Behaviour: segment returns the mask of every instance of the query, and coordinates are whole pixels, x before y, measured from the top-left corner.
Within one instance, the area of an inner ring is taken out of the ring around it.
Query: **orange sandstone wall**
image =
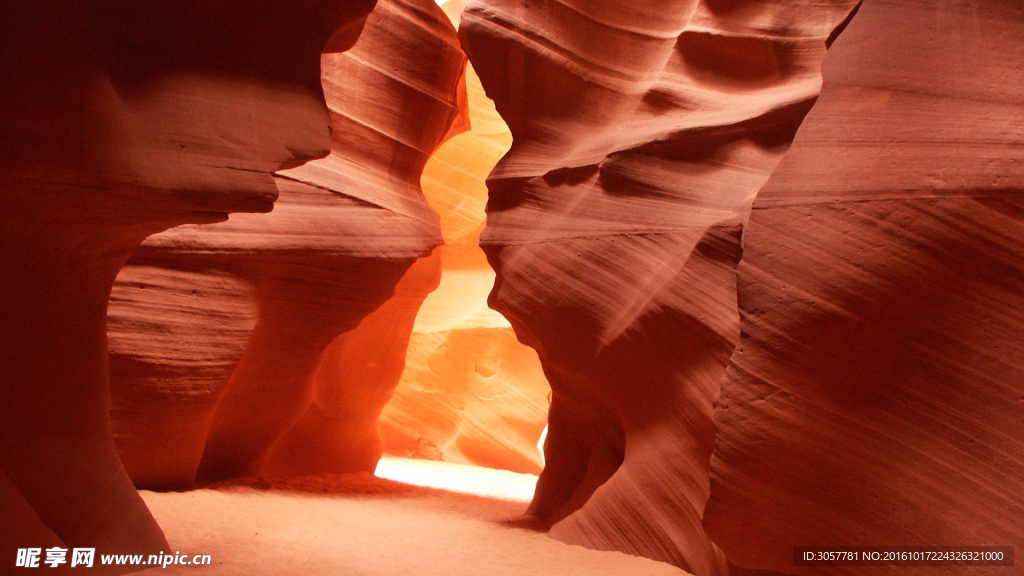
[[[727,572],[725,557],[705,536],[701,523],[709,488],[709,464],[714,441],[712,402],[739,334],[734,268],[740,256],[739,232],[755,194],[775,168],[820,89],[819,65],[831,36],[853,8],[853,0],[738,3],[684,0],[664,2],[515,2],[508,0],[477,0],[464,12],[459,35],[488,95],[512,131],[513,145],[488,177],[487,224],[480,241],[498,276],[489,303],[510,321],[519,339],[537,350],[553,392],[545,452],[547,462],[529,512],[552,524],[553,538],[594,548],[619,550],[670,562],[701,576]]]
[[[428,294],[436,288],[441,274],[441,262],[436,252],[417,260],[398,281],[390,298],[361,321],[359,326],[335,338],[324,352],[312,376],[313,388],[310,403],[302,415],[275,442],[268,455],[262,474],[268,477],[283,477],[308,474],[341,473],[357,470],[373,471],[384,450],[377,426],[381,411],[389,400],[405,366],[404,359],[416,314]]]
[[[348,416],[361,411],[375,415],[380,408],[346,387],[350,382],[323,376],[341,371],[332,342],[390,299],[409,267],[440,243],[437,215],[424,201],[418,182],[427,158],[460,124],[465,111],[458,89],[465,60],[451,24],[437,6],[425,0],[379,1],[353,50],[323,54],[322,81],[332,120],[331,154],[322,160],[274,174],[281,195],[273,213],[259,217],[235,217],[222,224],[178,228],[150,239],[137,253],[115,287],[112,310],[113,426],[126,467],[140,486],[188,486],[196,479],[315,472],[329,461],[330,471],[372,470],[374,449],[356,421],[349,439],[337,424],[316,416],[326,403]],[[275,444],[298,450],[316,445],[308,460]],[[382,338],[390,339],[391,327],[381,326]],[[420,300],[435,280],[427,279]]]
[[[320,86],[319,56],[329,36],[343,28],[336,50],[354,41],[373,1],[239,2],[200,3],[171,0],[164,2],[11,0],[0,11],[0,194],[0,375],[0,510],[3,517],[0,548],[9,563],[11,545],[47,533],[33,545],[92,546],[106,553],[150,554],[169,549],[164,537],[135,490],[117,455],[108,420],[109,383],[105,321],[108,297],[119,269],[146,236],[180,224],[224,221],[228,212],[268,212],[278,192],[271,173],[327,154],[329,141],[328,116]]]
[[[496,278],[478,244],[485,217],[484,209],[487,199],[486,176],[510,146],[513,138],[469,65],[466,74],[470,130],[447,141],[427,162],[421,182],[427,201],[439,212],[444,243],[438,253],[442,266],[438,289],[427,297],[412,326],[404,371],[392,398],[381,415],[380,430],[386,452],[394,455],[441,460],[537,474],[544,464],[536,445],[546,424],[549,388],[535,351],[517,341],[508,320],[487,307],[487,296]],[[447,2],[442,6],[457,26],[465,2]]]
[[[712,491],[705,518],[707,531],[737,565],[805,574],[904,574],[914,569],[849,567],[793,568],[791,545],[993,545],[1024,547],[1024,154],[1024,5],[996,0],[919,1],[867,0],[824,60],[824,92],[799,131],[792,148],[758,196],[744,235],[744,255],[738,271],[743,336],[732,358],[714,417],[718,431],[712,466]],[[1017,568],[924,568],[937,574],[1008,574],[1021,569]]]

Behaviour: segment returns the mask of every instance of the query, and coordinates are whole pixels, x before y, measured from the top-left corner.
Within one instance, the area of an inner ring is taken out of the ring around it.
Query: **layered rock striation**
[[[0,438],[1,496],[5,519],[2,547],[5,558],[9,547],[48,530],[35,546],[59,542],[65,547],[93,547],[106,553],[154,553],[170,549],[119,461],[108,422],[107,301],[118,270],[144,237],[178,224],[222,221],[230,211],[267,212],[278,193],[271,173],[325,155],[329,148],[328,117],[320,85],[319,55],[329,37],[341,28],[335,50],[353,42],[373,1],[318,1],[296,5],[285,2],[198,4],[178,1],[142,3],[111,0],[64,2],[6,1],[0,11],[0,98],[4,120],[0,125],[0,342]]]
[[[718,432],[705,525],[712,539],[740,566],[808,574],[897,574],[907,568],[792,567],[791,545],[998,545],[1022,548],[1024,534],[1024,336],[1024,168],[1024,7],[996,0],[924,1],[867,0],[825,59],[823,93],[801,128],[792,148],[758,196],[744,235],[744,255],[738,271],[743,336],[732,358],[715,413]],[[997,574],[1012,568],[944,567],[948,574]]]
[[[401,345],[400,327],[379,323],[363,348],[333,342],[391,299],[415,305],[436,285],[436,265],[412,265],[441,242],[437,215],[425,202],[418,182],[425,163],[436,147],[465,124],[464,94],[459,90],[465,61],[453,28],[437,6],[424,0],[379,1],[352,50],[322,55],[322,78],[333,127],[329,157],[274,174],[281,196],[272,214],[256,217],[236,216],[221,224],[177,228],[149,239],[128,264],[115,291],[118,305],[110,311],[114,330],[113,371],[113,426],[126,467],[138,484],[155,487],[188,486],[196,481],[246,476],[305,474],[373,469],[380,452],[379,441],[369,429],[398,379],[361,379],[356,375],[381,346]],[[392,299],[403,275],[406,286]],[[171,307],[167,292],[181,301]],[[191,293],[176,289],[191,284]]]
[[[610,2],[521,2],[483,0],[469,4],[459,34],[488,94],[513,133],[513,145],[488,178],[487,224],[480,241],[498,277],[489,302],[512,323],[519,339],[537,350],[553,392],[543,470],[529,513],[553,524],[551,535],[566,542],[622,551],[667,561],[700,575],[726,573],[725,557],[707,540],[701,525],[713,443],[712,402],[739,334],[734,269],[740,255],[739,232],[754,196],[779,161],[820,89],[819,63],[832,36],[853,8],[854,1],[773,3],[675,2],[617,4]]]

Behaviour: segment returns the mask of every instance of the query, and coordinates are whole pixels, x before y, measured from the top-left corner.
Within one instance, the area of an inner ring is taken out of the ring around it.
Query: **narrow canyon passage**
[[[379,427],[386,455],[432,459],[537,474],[544,464],[537,444],[546,423],[550,389],[534,349],[519,343],[509,322],[486,303],[496,277],[478,241],[484,227],[487,196],[486,177],[512,144],[512,134],[485,93],[472,64],[467,62],[465,80],[469,130],[450,138],[436,150],[424,166],[421,186],[427,202],[439,215],[443,245],[430,257],[440,259],[438,286],[422,302],[411,330],[404,370],[392,397],[381,414]],[[371,332],[376,324],[394,321],[387,305],[369,316],[350,336],[358,339],[360,331]],[[464,2],[453,1],[441,5],[457,29]]]
[[[488,193],[484,180],[511,144],[512,136],[469,63],[454,103],[464,110],[453,120],[446,140],[426,159],[419,184],[426,202],[438,215],[442,245],[413,262],[395,283],[394,295],[326,345],[312,373],[313,396],[306,410],[273,443],[259,469],[235,472],[278,480],[224,480],[182,492],[141,492],[175,550],[201,551],[215,559],[203,574],[247,574],[255,561],[266,574],[304,573],[469,575],[474,574],[682,574],[678,569],[645,559],[566,546],[550,539],[523,516],[544,463],[541,448],[551,393],[535,350],[519,342],[508,321],[486,303],[496,277],[479,245]],[[231,358],[246,355],[243,339],[268,315],[260,307],[259,285],[223,263],[227,258],[206,256],[208,269],[167,269],[177,246],[207,246],[200,251],[221,252],[249,223],[239,218],[218,237],[196,230],[158,238],[121,275],[114,320],[116,375],[129,375],[127,331],[141,329],[136,320],[120,316],[148,303],[134,291],[149,282],[165,299],[177,283],[208,294],[202,315],[217,314],[220,325],[211,333],[193,332],[194,347],[218,350],[207,372],[214,381],[225,368],[237,371]],[[374,41],[415,3],[380,2],[367,27],[344,61],[369,59]],[[143,458],[162,467],[134,474],[141,487],[173,481],[175,461],[145,449],[136,438],[122,436],[122,455],[131,465]],[[388,391],[388,383],[397,384],[377,423],[350,412],[370,390]],[[350,453],[373,434],[358,427],[377,425],[384,457],[377,464],[371,447],[363,464]],[[456,28],[465,2],[448,2],[441,6]],[[294,182],[283,181],[283,209],[292,211]],[[117,419],[126,434],[143,432],[137,421]],[[139,398],[120,398],[116,409],[140,408]],[[182,330],[172,325],[163,353],[177,348],[172,338]],[[324,264],[343,270],[359,262],[350,258]],[[300,242],[318,242],[296,228],[288,232]],[[293,292],[310,272],[296,270]],[[310,294],[336,287],[314,285],[301,288]],[[198,358],[195,349],[180,349],[181,359]],[[376,477],[348,470],[361,467],[375,471]],[[197,568],[171,567],[169,572],[185,574]],[[203,260],[204,254],[189,254],[190,261]],[[324,441],[339,438],[342,448]],[[202,459],[212,456],[208,444]]]
[[[97,574],[434,576],[903,576],[917,560],[834,562],[840,548],[914,548],[925,554],[1010,554],[1002,564],[947,560],[928,573],[945,576],[1016,576],[1024,544],[1024,126],[1024,2],[1012,0],[0,0],[0,574],[84,572],[58,560],[93,549]],[[153,567],[170,553],[172,558],[206,556],[210,565]]]

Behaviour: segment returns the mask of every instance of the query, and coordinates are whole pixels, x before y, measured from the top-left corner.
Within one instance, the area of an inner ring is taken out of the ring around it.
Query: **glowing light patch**
[[[379,462],[375,472],[377,477],[413,485],[435,488],[460,493],[512,501],[528,502],[532,499],[538,476],[527,474],[520,474],[507,471],[435,461],[388,457],[384,457]]]
[[[413,331],[421,333],[448,331],[457,328],[508,328],[512,326],[505,317],[488,307],[487,298],[495,282],[495,274],[492,269],[485,270],[444,270],[438,288],[427,297],[420,309],[415,321]]]
[[[544,466],[546,464],[545,457],[544,446],[548,432],[548,425],[546,424],[543,429],[541,433],[540,437],[536,445],[540,458],[541,466]]]

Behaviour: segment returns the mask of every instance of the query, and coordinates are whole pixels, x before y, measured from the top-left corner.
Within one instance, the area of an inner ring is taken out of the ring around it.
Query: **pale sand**
[[[180,493],[141,492],[174,549],[189,554],[211,554],[212,566],[181,566],[146,570],[145,574],[308,576],[684,576],[688,573],[669,565],[616,552],[595,551],[558,542],[541,533],[504,523],[522,513],[536,477],[447,464],[388,461],[379,474],[457,489],[501,495],[505,498],[477,496],[383,480],[367,474],[308,478],[272,483],[253,481]]]

